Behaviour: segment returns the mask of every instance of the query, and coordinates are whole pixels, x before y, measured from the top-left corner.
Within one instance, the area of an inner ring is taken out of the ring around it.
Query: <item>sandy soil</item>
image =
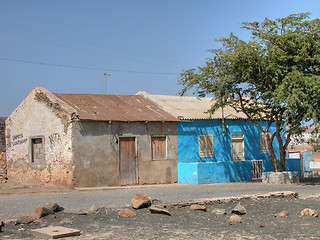
[[[34,181],[30,180],[26,181],[20,180],[10,179],[5,182],[0,183],[0,195],[7,194],[13,194],[34,193],[43,193],[61,191],[66,191],[71,189],[60,185],[57,185],[49,183],[43,183],[39,181],[34,180]]]
[[[176,208],[169,208],[171,216],[150,213],[149,209],[133,210],[137,213],[137,217],[127,218],[121,218],[117,217],[117,210],[113,211],[109,210],[109,215],[79,215],[63,212],[57,213],[45,217],[36,223],[21,225],[16,225],[13,223],[8,223],[0,234],[0,239],[33,239],[29,232],[31,229],[57,225],[81,230],[81,236],[67,238],[70,239],[320,239],[319,229],[320,227],[320,219],[309,216],[301,216],[300,213],[304,208],[312,208],[320,211],[320,198],[312,199],[246,199],[241,201],[247,210],[247,214],[242,215],[242,223],[233,225],[228,225],[227,220],[230,216],[232,208],[236,206],[237,202],[227,202],[217,203],[207,206],[207,212],[194,211],[190,211],[188,207]],[[226,210],[227,215],[217,215],[211,212],[215,208],[221,208]],[[282,218],[275,218],[274,215],[284,210],[289,212],[288,217]]]

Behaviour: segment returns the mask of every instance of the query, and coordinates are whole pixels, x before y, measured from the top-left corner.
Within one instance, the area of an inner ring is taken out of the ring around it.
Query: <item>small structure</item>
[[[164,110],[181,120],[177,124],[178,160],[178,182],[183,183],[199,184],[244,181],[250,181],[256,178],[261,178],[262,171],[272,171],[272,167],[268,155],[266,136],[247,120],[246,116],[230,107],[226,107],[218,110],[213,114],[207,113],[214,102],[212,98],[205,98],[182,96],[176,96],[154,95],[143,92],[136,93],[151,100]],[[301,171],[301,167],[296,169],[299,164],[300,158],[286,163],[287,170]],[[273,144],[276,156],[279,157],[279,152],[278,145],[275,138]],[[267,127],[267,122],[263,121],[259,121],[259,125],[263,127]],[[275,131],[275,125],[270,128],[271,133]]]
[[[69,186],[83,187],[167,183],[173,183],[177,181],[177,142],[176,125],[177,119],[158,107],[150,101],[140,96],[134,95],[105,95],[83,94],[70,94],[52,93],[43,88],[35,88],[6,120],[8,177],[24,179],[38,179],[42,181],[63,183]]]

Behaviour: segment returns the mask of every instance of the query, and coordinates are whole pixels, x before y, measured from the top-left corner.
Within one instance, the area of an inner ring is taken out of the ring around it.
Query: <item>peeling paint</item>
[[[6,127],[8,178],[27,179],[37,179],[44,182],[57,182],[72,187],[74,183],[73,174],[73,150],[71,139],[72,125],[72,121],[69,121],[71,115],[67,110],[63,109],[62,105],[53,102],[46,93],[36,88],[29,95],[6,120]],[[41,144],[44,155],[42,162],[33,161],[33,139],[42,139]]]

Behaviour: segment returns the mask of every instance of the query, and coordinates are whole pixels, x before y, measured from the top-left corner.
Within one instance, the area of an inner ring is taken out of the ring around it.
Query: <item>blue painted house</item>
[[[245,181],[250,181],[254,178],[259,178],[259,174],[264,171],[273,171],[272,166],[269,160],[265,135],[248,121],[245,115],[236,111],[230,107],[220,109],[213,114],[206,113],[213,103],[211,98],[198,98],[198,97],[154,95],[143,92],[139,92],[138,94],[143,96],[155,102],[160,107],[180,120],[177,124],[178,166],[178,183],[200,184]],[[287,170],[300,170],[299,160],[293,160],[288,163]],[[279,151],[278,144],[275,139],[273,143],[276,156],[279,159]],[[261,120],[258,124],[264,128],[267,123]],[[271,127],[269,132],[274,132],[276,127]]]

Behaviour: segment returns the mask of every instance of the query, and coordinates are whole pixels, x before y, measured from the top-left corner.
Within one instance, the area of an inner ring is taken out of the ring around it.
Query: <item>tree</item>
[[[314,151],[320,150],[320,124],[318,124],[312,132],[311,134],[311,138],[308,142],[308,144],[310,144],[313,148]]]
[[[217,99],[209,111],[213,112],[221,107],[230,106],[246,115],[249,121],[266,135],[270,160],[276,172],[285,170],[285,151],[290,141],[290,136],[300,131],[300,122],[312,119],[318,122],[320,115],[320,19],[310,20],[310,13],[298,13],[274,20],[265,19],[261,22],[244,22],[241,27],[251,32],[251,38],[247,41],[241,40],[232,33],[227,37],[216,40],[223,46],[208,51],[214,55],[207,59],[204,65],[194,69],[185,70],[180,74],[179,83],[184,87],[179,94],[184,95],[187,91],[192,90],[193,94],[203,97],[209,95]],[[278,143],[280,151],[280,168],[277,161],[272,144],[275,137]],[[259,120],[267,121],[267,127],[263,128],[258,124]],[[269,131],[272,124],[276,125],[276,131],[269,135]]]

